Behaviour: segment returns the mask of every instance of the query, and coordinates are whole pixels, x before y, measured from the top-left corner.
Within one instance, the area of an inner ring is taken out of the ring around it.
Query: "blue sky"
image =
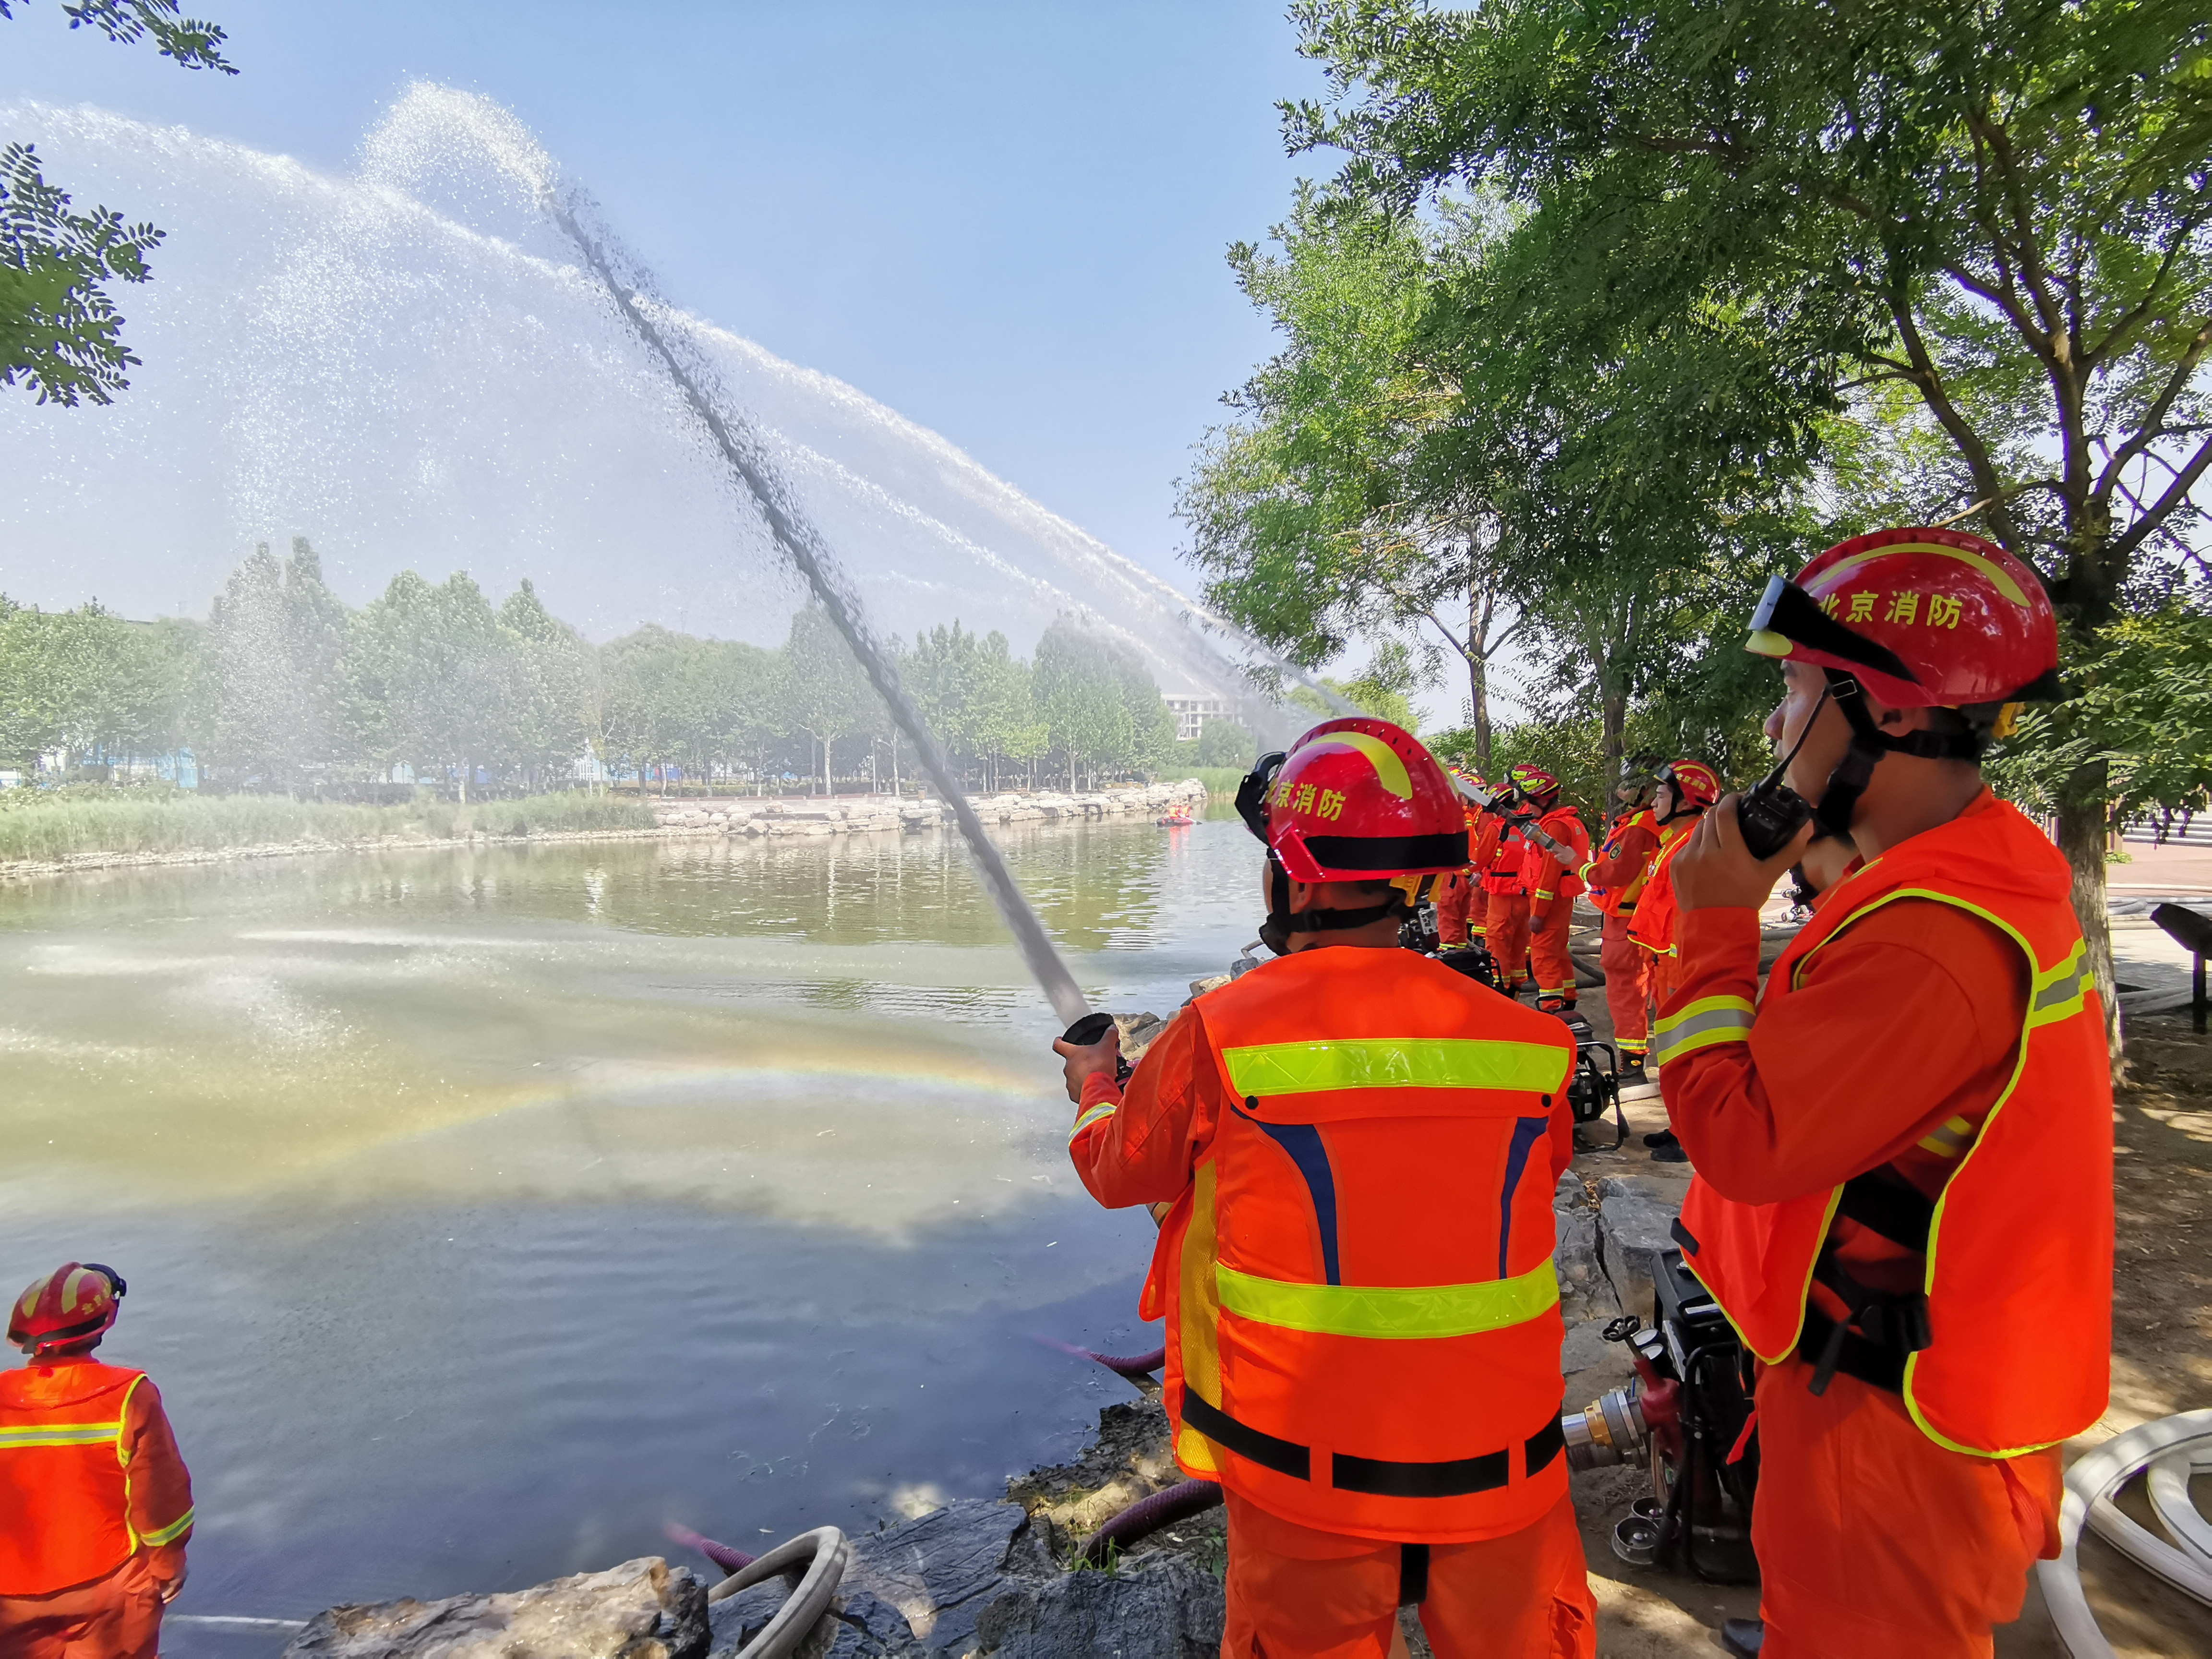
[[[1231,240],[1261,237],[1281,216],[1297,174],[1323,169],[1283,155],[1273,100],[1318,90],[1318,70],[1295,54],[1281,0],[1145,3],[623,3],[497,0],[190,0],[228,28],[236,78],[182,72],[144,46],[126,49],[67,27],[58,0],[18,0],[15,21],[0,24],[0,93],[58,103],[85,102],[347,170],[361,135],[410,81],[425,77],[483,93],[514,108],[657,268],[670,297],[796,362],[836,375],[951,440],[1043,503],[1185,586],[1171,498],[1194,439],[1223,413],[1216,399],[1272,349],[1269,332],[1233,288],[1221,256]]]

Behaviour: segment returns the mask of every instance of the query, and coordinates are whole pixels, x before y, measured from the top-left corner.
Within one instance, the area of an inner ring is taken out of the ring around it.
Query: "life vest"
[[[2008,804],[1997,803],[1909,839],[1844,880],[1778,959],[1760,996],[1763,1008],[1794,994],[1817,967],[1820,949],[1871,910],[1903,899],[1956,905],[1996,927],[2022,951],[2029,989],[2013,1079],[1978,1126],[1969,1123],[1941,1194],[1917,1215],[1925,1230],[1924,1303],[1896,1385],[1915,1424],[1949,1450],[2002,1458],[2063,1441],[2094,1422],[2107,1404],[2113,1225],[2112,1101],[2101,1004],[2092,986],[2064,859],[2034,824]],[[1772,1363],[1800,1348],[1809,1282],[1839,1208],[1874,1220],[1853,1199],[1881,1177],[1862,1175],[1843,1186],[1768,1205],[1737,1204],[1695,1179],[1680,1216],[1686,1259],[1758,1356]],[[1666,1022],[1700,1043],[1755,1035],[1754,1012],[1736,999],[1675,1008]],[[1869,1010],[1867,1040],[1879,1041],[1880,1011]]]
[[[1475,869],[1479,872],[1480,886],[1486,893],[1522,894],[1527,891],[1522,878],[1522,863],[1527,847],[1499,817],[1487,815],[1482,836],[1474,849]]]
[[[1550,1103],[1569,1074],[1576,1052],[1564,1027],[1413,951],[1315,947],[1263,964],[1193,1004],[1230,1103],[1163,1230],[1144,1296],[1144,1316],[1167,1319],[1166,1403],[1182,1469],[1218,1481],[1274,1515],[1328,1532],[1402,1541],[1463,1541],[1505,1534],[1533,1523],[1566,1491],[1559,1431],[1561,1321],[1554,1268]]]
[[[36,1364],[0,1373],[0,1595],[40,1595],[100,1578],[127,1561],[142,1542],[129,1523],[127,1454],[124,1438],[129,1401],[144,1373],[94,1362],[46,1367]]]
[[[1589,854],[1589,834],[1574,807],[1563,805],[1540,817],[1535,826],[1568,851],[1569,858],[1560,866],[1553,890],[1535,895],[1545,900],[1553,896],[1570,901],[1586,889],[1579,872]],[[1531,842],[1524,852],[1524,881],[1533,881],[1539,876],[1543,862],[1553,855]]]
[[[1674,932],[1677,908],[1668,867],[1698,825],[1697,816],[1658,826],[1662,841],[1640,890],[1638,907],[1627,923],[1627,937],[1656,956],[1668,957],[1674,955]]]
[[[1593,884],[1588,889],[1597,908],[1606,916],[1624,917],[1632,915],[1651,874],[1654,858],[1646,858],[1643,866],[1630,881],[1616,888],[1601,889]],[[1621,814],[1612,825],[1592,865],[1601,860],[1610,863],[1620,855],[1622,845],[1630,830],[1641,829],[1661,839],[1662,833],[1653,813],[1648,806]]]

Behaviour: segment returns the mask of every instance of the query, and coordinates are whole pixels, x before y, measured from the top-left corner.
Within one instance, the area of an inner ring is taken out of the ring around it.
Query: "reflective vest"
[[[190,1523],[190,1512],[164,1535],[141,1539],[130,1526],[126,1428],[129,1402],[143,1372],[88,1362],[45,1370],[36,1365],[0,1373],[0,1595],[40,1595],[98,1579],[124,1564],[142,1544],[172,1542]]]
[[[1632,915],[1650,877],[1656,851],[1633,878],[1617,889],[1589,888],[1595,903],[1602,914],[1614,917]],[[1664,836],[1650,808],[1645,807],[1620,816],[1610,829],[1593,865],[1600,860],[1609,862],[1620,856],[1621,843],[1631,830],[1641,829],[1662,840]]]
[[[1998,929],[2021,950],[2030,988],[2013,1078],[1952,1165],[1928,1226],[1924,1286],[1929,1344],[1904,1362],[1901,1396],[1914,1422],[1936,1443],[1953,1451],[2004,1457],[2058,1443],[2087,1428],[2106,1407],[2113,1239],[2112,1096],[2101,1005],[2091,984],[2064,860],[2038,828],[2007,803],[1990,808],[1911,837],[1844,880],[1778,960],[1761,994],[1762,1007],[1798,990],[1824,945],[1871,910],[1899,899],[1932,900],[1966,909]],[[1844,1194],[1842,1186],[1767,1205],[1737,1204],[1694,1180],[1681,1215],[1686,1258],[1759,1358],[1775,1363],[1798,1347],[1810,1277]],[[1674,1009],[1662,1024],[1656,1046],[1673,1049],[1749,1038],[1756,1014],[1741,999],[1712,998]],[[1879,1010],[1868,1011],[1869,1040],[1881,1029]]]
[[[1697,827],[1698,817],[1691,817],[1658,826],[1662,845],[1651,863],[1639,893],[1639,902],[1626,929],[1629,938],[1656,956],[1674,956],[1674,929],[1676,908],[1671,880],[1664,875],[1668,866]]]
[[[1559,867],[1553,890],[1537,891],[1535,897],[1546,901],[1555,896],[1570,901],[1585,890],[1579,871],[1589,855],[1588,833],[1575,808],[1562,805],[1540,817],[1536,826],[1568,851],[1569,857]],[[1523,852],[1524,882],[1534,880],[1550,854],[1532,843]]]
[[[1333,1533],[1401,1541],[1461,1541],[1503,1535],[1534,1523],[1566,1490],[1558,1421],[1562,1394],[1549,1137],[1552,1099],[1564,1085],[1576,1053],[1565,1027],[1413,952],[1340,947],[1312,948],[1264,963],[1194,1004],[1229,1102],[1163,1231],[1145,1293],[1144,1316],[1167,1318],[1166,1400],[1179,1463],[1281,1517]]]

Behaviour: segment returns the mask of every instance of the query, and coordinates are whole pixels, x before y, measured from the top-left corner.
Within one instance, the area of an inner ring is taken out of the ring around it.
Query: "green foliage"
[[[1171,757],[1176,742],[1174,717],[1142,662],[1107,639],[1065,617],[1056,619],[1039,643],[1032,672],[1036,710],[1047,728],[1049,746],[1062,755],[1071,789],[1079,787],[1085,772],[1093,779],[1100,769],[1146,775]]]
[[[1260,751],[1257,738],[1242,725],[1223,715],[1206,718],[1195,741],[1176,743],[1174,766],[1206,769],[1234,768],[1240,773],[1249,769]]]
[[[1210,797],[1233,798],[1243,778],[1251,769],[1249,762],[1241,766],[1220,767],[1196,765],[1177,768],[1179,776],[1194,777],[1204,784]]]
[[[383,838],[438,839],[466,835],[512,836],[585,831],[644,831],[653,828],[651,807],[637,800],[569,794],[489,802],[462,807],[433,800],[390,806],[356,805],[263,794],[209,796],[149,788],[79,787],[0,790],[0,860],[57,861],[96,854],[161,853],[276,844],[359,842]]]
[[[2115,828],[2138,817],[2194,814],[2212,807],[2212,609],[2177,598],[2145,616],[2124,617],[2104,631],[2098,649],[2074,676],[2077,695],[2065,703],[2029,706],[2015,737],[2002,744],[1985,767],[1995,784],[2016,803],[2045,811],[2057,809],[2069,781],[2087,763],[2100,761],[2107,767],[2110,822]]]
[[[145,257],[163,237],[151,224],[126,225],[120,215],[102,206],[84,216],[70,211],[70,196],[46,181],[32,147],[14,143],[0,150],[0,385],[22,385],[36,392],[38,402],[108,404],[128,383],[123,370],[140,361],[121,343],[122,321],[105,287],[108,280],[142,283],[150,276]],[[225,32],[215,24],[182,17],[178,0],[64,0],[72,29],[88,25],[123,45],[151,38],[160,53],[183,67],[237,73],[219,52]],[[12,17],[11,0],[0,0],[0,20]]]

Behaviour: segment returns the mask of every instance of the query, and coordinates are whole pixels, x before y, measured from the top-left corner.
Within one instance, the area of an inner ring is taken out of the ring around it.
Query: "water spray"
[[[925,772],[952,811],[992,896],[1057,1018],[1071,1027],[1091,1012],[1085,1000],[954,775],[941,746],[899,683],[896,670],[866,625],[857,592],[771,463],[759,434],[719,392],[719,377],[702,359],[687,362],[639,301],[649,287],[633,261],[619,274],[607,240],[585,228],[574,198],[548,189],[541,196],[544,209],[579,251],[624,319],[660,361],[735,475],[762,510],[773,538],[819,599],[902,733],[914,744]]]

